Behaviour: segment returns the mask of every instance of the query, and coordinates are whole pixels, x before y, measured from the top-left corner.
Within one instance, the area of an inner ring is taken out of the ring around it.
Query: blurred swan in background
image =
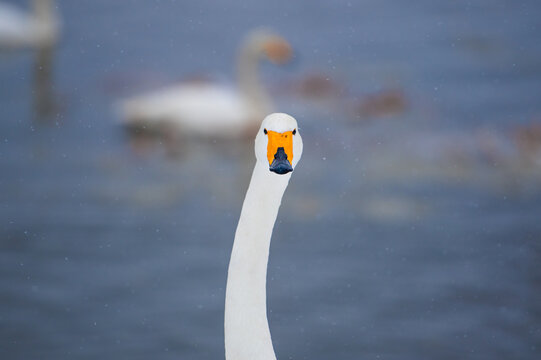
[[[163,127],[186,134],[203,137],[233,138],[249,134],[258,127],[262,118],[272,110],[272,102],[260,82],[257,71],[259,60],[264,57],[276,64],[281,64],[290,59],[291,47],[285,39],[266,30],[258,29],[247,36],[238,54],[238,83],[236,88],[215,83],[201,82],[184,83],[121,101],[115,105],[123,123],[130,128],[155,130]]]
[[[60,27],[60,21],[55,7],[52,0],[32,0],[32,12],[27,12],[12,5],[4,2],[0,2],[0,47],[6,49],[31,48],[39,49],[52,47],[57,43]]]

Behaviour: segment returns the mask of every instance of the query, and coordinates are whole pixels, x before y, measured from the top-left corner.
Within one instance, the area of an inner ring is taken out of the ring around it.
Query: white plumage
[[[255,143],[256,163],[243,205],[234,241],[228,273],[225,308],[225,351],[227,360],[276,360],[267,319],[266,298],[266,279],[269,250],[272,232],[282,198],[291,176],[291,172],[273,172],[273,167],[276,161],[289,162],[292,172],[302,155],[303,146],[296,120],[287,114],[274,113],[265,118],[256,137]],[[288,155],[284,157],[284,148]]]

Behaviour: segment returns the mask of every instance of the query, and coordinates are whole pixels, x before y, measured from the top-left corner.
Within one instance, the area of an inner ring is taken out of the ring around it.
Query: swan
[[[229,266],[226,290],[224,331],[226,360],[276,360],[266,314],[266,276],[270,242],[272,232],[282,198],[294,169],[302,154],[303,145],[295,118],[283,113],[273,113],[264,119],[255,140],[256,163],[242,208],[234,240]]]
[[[0,48],[16,49],[19,48],[52,48],[56,43],[58,38],[60,27],[60,21],[55,7],[52,0],[32,0],[32,12],[26,12],[16,7],[4,2],[0,3]]]
[[[257,69],[259,60],[264,57],[276,64],[282,64],[290,58],[291,48],[285,39],[267,30],[258,29],[247,36],[240,49],[237,63],[238,69],[238,87],[234,88],[209,82],[195,82],[185,83],[120,101],[116,106],[122,122],[130,128],[152,130],[167,129],[190,135],[203,137],[234,138],[249,133],[259,125],[259,120],[269,113],[272,107],[271,101],[258,79]]]

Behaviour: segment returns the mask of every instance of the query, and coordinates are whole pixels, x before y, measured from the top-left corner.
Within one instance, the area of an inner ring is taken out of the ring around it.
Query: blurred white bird
[[[238,83],[236,88],[215,83],[201,82],[184,83],[121,101],[115,105],[123,123],[128,127],[152,130],[166,128],[188,135],[203,137],[234,138],[249,134],[259,126],[262,118],[272,110],[272,102],[259,81],[257,70],[259,60],[264,57],[277,64],[282,64],[290,58],[291,48],[288,42],[281,37],[266,30],[257,29],[248,35],[240,49],[238,57]]]
[[[31,12],[27,12],[12,5],[2,2],[0,4],[0,48],[14,49],[23,48],[49,48],[55,45],[57,41],[60,29],[60,21],[55,7],[52,0],[32,0],[32,6],[33,8]]]

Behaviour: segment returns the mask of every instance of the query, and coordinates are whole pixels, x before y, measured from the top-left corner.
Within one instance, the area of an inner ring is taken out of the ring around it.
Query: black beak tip
[[[290,163],[286,160],[287,161],[279,161],[281,162],[274,161],[270,167],[269,170],[278,174],[283,175],[293,171],[293,169]]]
[[[288,159],[287,155],[285,152],[283,147],[279,147],[277,150],[276,154],[274,155],[274,159],[269,169],[271,171],[281,175],[286,174],[292,171],[293,171],[292,165]]]

